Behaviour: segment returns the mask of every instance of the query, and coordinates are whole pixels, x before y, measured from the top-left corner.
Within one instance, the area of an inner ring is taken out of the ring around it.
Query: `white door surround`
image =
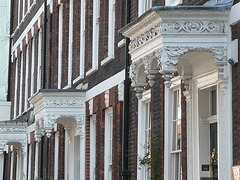
[[[136,91],[136,96],[141,99],[144,88],[148,83],[152,86],[154,82],[155,74],[160,72],[165,80],[165,88],[171,87],[173,77],[175,72],[181,75],[186,87],[185,93],[187,105],[187,175],[189,180],[200,179],[200,166],[198,162],[199,152],[199,143],[193,144],[193,137],[198,136],[198,131],[194,131],[193,127],[198,125],[192,119],[197,116],[194,113],[198,112],[197,106],[193,104],[197,102],[192,92],[201,88],[205,82],[211,86],[215,83],[217,87],[218,109],[217,108],[218,130],[218,162],[219,174],[218,176],[220,180],[231,179],[232,154],[231,107],[231,68],[227,62],[227,48],[230,41],[231,43],[231,33],[229,30],[229,19],[231,4],[224,6],[218,6],[206,7],[202,6],[176,7],[155,7],[150,10],[137,19],[120,30],[123,35],[130,38],[129,52],[131,55],[132,63],[130,69],[130,76],[132,80],[132,85]],[[210,77],[207,81],[199,77],[210,72],[214,72],[214,83]],[[209,57],[210,67],[204,68],[203,64],[207,61]],[[199,71],[191,65],[197,64],[200,69]],[[196,77],[200,78],[195,80],[198,86],[192,81]],[[149,81],[146,82],[147,77]]]
[[[85,167],[85,157],[82,155],[85,154],[85,113],[86,111],[85,106],[86,90],[68,89],[41,89],[29,99],[30,103],[34,105],[35,123],[36,124],[35,131],[35,137],[37,141],[40,141],[42,136],[45,135],[49,138],[52,134],[52,130],[57,122],[61,124],[65,127],[66,133],[67,142],[66,144],[68,148],[66,155],[65,164],[66,170],[65,174],[71,179],[77,179],[79,176],[79,171],[82,178],[85,179],[85,169],[82,167]],[[79,169],[74,166],[78,163]],[[80,162],[77,161],[80,160]]]

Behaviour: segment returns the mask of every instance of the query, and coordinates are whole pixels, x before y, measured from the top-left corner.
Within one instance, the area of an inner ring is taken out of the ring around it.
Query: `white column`
[[[75,136],[74,139],[74,180],[79,180],[80,178],[78,177],[82,177],[80,173],[80,136]]]
[[[68,173],[68,159],[69,151],[69,147],[68,136],[66,128],[65,130],[65,153],[64,151],[65,155],[64,163],[65,161],[64,168],[64,172],[65,170],[64,175],[64,179],[67,180],[69,179],[68,176],[69,178]]]
[[[27,148],[25,145],[22,149],[23,159],[23,180],[26,180],[27,176]]]
[[[229,86],[229,82],[224,80],[220,80],[217,87],[218,89],[218,101],[219,99],[218,106],[218,113],[217,111],[218,117],[218,176],[219,180],[233,179],[232,178],[231,168],[232,166],[232,129],[231,108],[231,102]]]
[[[23,179],[22,174],[23,165],[23,161],[22,148],[19,148],[18,152],[17,153],[17,175],[16,176],[17,180],[22,180]]]
[[[58,180],[56,179],[58,179],[58,164],[59,150],[59,132],[56,132],[55,135],[55,154],[54,159],[55,157],[54,162],[54,179]]]
[[[4,171],[3,173],[4,169],[4,151],[0,151],[0,180],[3,180],[3,175]]]
[[[80,137],[80,174],[82,178],[80,179],[85,179],[85,135],[81,136]]]
[[[12,145],[11,147],[11,153],[10,151],[11,155],[11,163],[10,176],[10,180],[13,180],[13,168],[14,158],[14,154],[12,146],[13,147]]]
[[[35,179],[38,179],[38,161],[39,147],[39,142],[36,142],[35,153],[35,168],[34,172],[35,174],[34,175]]]

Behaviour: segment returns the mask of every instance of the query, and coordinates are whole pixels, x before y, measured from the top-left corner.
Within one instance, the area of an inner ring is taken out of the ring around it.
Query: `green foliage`
[[[147,171],[151,171],[151,179],[154,180],[158,180],[160,176],[159,167],[160,157],[161,159],[160,152],[159,141],[160,141],[158,137],[153,135],[152,138],[152,144],[147,147],[148,148],[148,152],[145,154],[143,158],[139,158],[139,164],[142,166],[148,166],[148,167]]]

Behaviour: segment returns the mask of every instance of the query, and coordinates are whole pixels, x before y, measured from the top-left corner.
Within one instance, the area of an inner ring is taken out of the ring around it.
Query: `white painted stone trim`
[[[234,25],[238,23],[240,20],[240,12],[239,14],[240,10],[240,2],[238,3],[233,6],[232,5],[230,16],[230,25]]]
[[[138,16],[140,16],[145,12],[152,7],[152,0],[138,0]]]
[[[118,73],[106,80],[95,86],[86,92],[86,101],[87,101],[98,95],[115,86],[116,86],[124,81],[125,77],[125,70],[122,71]]]

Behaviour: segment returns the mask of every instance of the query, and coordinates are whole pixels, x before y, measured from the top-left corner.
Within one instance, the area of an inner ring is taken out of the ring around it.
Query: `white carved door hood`
[[[36,126],[35,137],[38,141],[45,132],[47,137],[50,137],[55,123],[59,123],[63,124],[69,134],[72,131],[74,131],[75,135],[79,135],[84,136],[84,130],[85,108],[85,90],[67,89],[62,90],[56,89],[41,89],[38,93],[33,96],[29,101],[34,106],[34,110]]]

